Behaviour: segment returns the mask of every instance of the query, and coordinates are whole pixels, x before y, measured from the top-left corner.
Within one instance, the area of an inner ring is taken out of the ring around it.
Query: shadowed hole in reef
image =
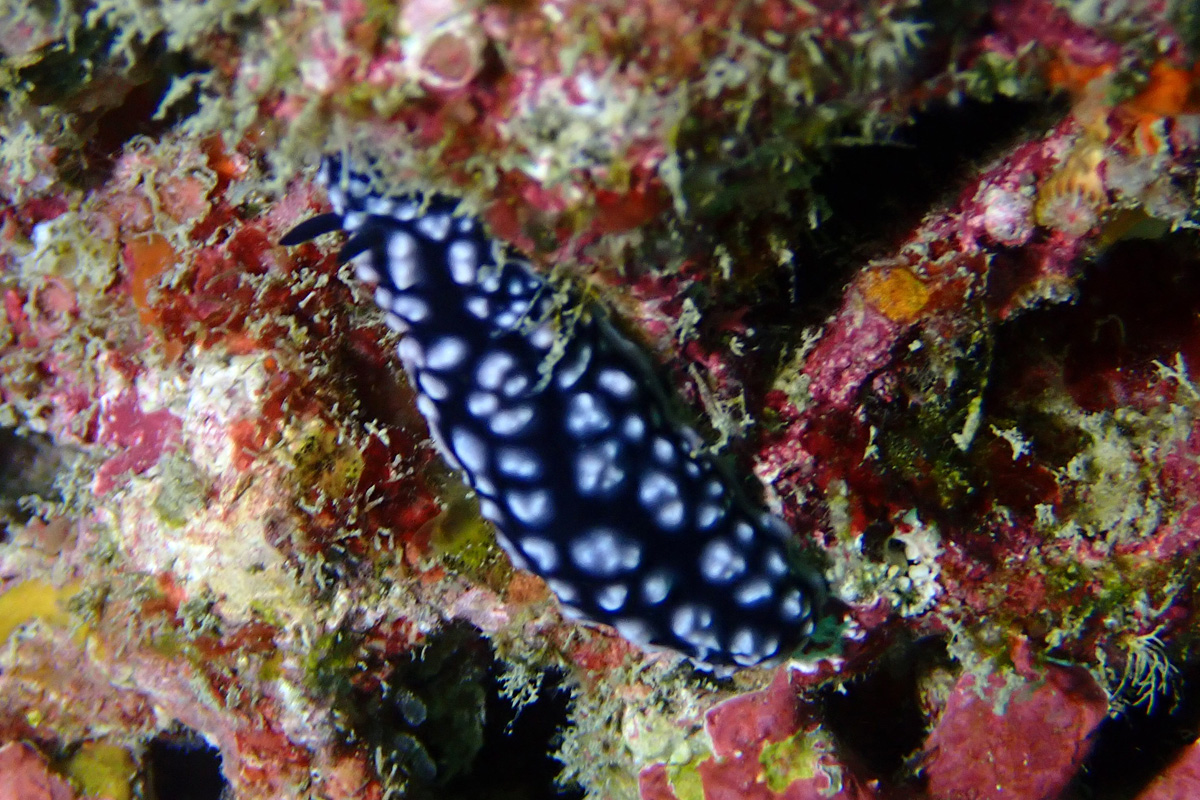
[[[566,724],[570,698],[568,692],[561,687],[562,674],[557,672],[546,673],[535,699],[518,710],[499,690],[495,663],[489,669],[486,714],[482,747],[471,773],[447,784],[439,797],[449,800],[581,800],[584,792],[577,787],[556,787],[555,780],[562,766],[551,754],[557,750],[562,727]]]
[[[1081,268],[1084,272],[1071,303],[1044,304],[998,327],[995,362],[984,407],[1014,415],[1047,392],[1065,391],[1085,412],[1104,413],[1129,403],[1130,394],[1159,374],[1155,361],[1172,365],[1178,352],[1189,367],[1200,363],[1197,343],[1200,339],[1200,323],[1195,312],[1200,305],[1200,272],[1195,254],[1200,238],[1192,231],[1178,231],[1160,237],[1119,241]]]
[[[58,177],[70,184],[85,187],[102,184],[127,143],[137,136],[156,138],[199,109],[199,87],[163,106],[175,81],[206,70],[206,66],[187,51],[168,50],[166,37],[160,34],[145,41],[128,40],[100,22],[72,32],[70,38],[51,42],[36,51],[36,58],[26,66],[9,65],[19,80],[10,81],[27,89],[29,101],[36,106],[53,107],[69,115],[69,127],[79,133],[79,145],[57,158]],[[7,98],[8,92],[0,86],[0,98]]]
[[[0,542],[7,541],[9,526],[27,524],[31,518],[30,501],[35,498],[52,502],[61,499],[54,480],[65,467],[63,461],[67,451],[56,446],[50,438],[39,434],[19,434],[11,428],[0,428]]]
[[[992,102],[965,101],[958,105],[934,107],[915,115],[911,124],[896,130],[890,143],[836,147],[812,184],[828,211],[820,226],[793,242],[795,271],[793,292],[801,309],[815,304],[816,322],[833,310],[852,271],[870,258],[893,250],[938,204],[951,203],[973,174],[1001,148],[1008,145],[1025,130],[1038,125],[1059,113],[1054,104],[998,99]]]
[[[226,785],[221,769],[222,761],[219,751],[190,729],[181,729],[180,731],[161,735],[149,743],[145,758],[147,781],[146,800],[222,800]]]
[[[750,274],[776,246],[784,246],[791,268],[771,269],[773,286],[760,285],[754,295],[758,324],[797,329],[821,322],[839,305],[844,288],[856,270],[873,257],[893,252],[927,215],[954,203],[982,169],[1025,136],[1037,136],[1063,115],[1065,106],[1057,100],[1023,101],[999,97],[989,102],[965,100],[955,105],[932,105],[912,114],[910,121],[888,132],[871,132],[870,137],[887,140],[848,144],[862,135],[854,121],[842,119],[811,143],[807,117],[795,117],[782,108],[737,136],[696,123],[684,124],[678,144],[683,176],[681,191],[689,209],[681,231],[688,251],[703,252],[719,243],[729,249],[734,274]],[[648,250],[646,260],[654,263],[656,254]],[[767,241],[767,230],[780,241]]]
[[[1190,399],[1189,390],[1162,378],[1159,364],[1173,366],[1180,357],[1194,382],[1200,357],[1200,263],[1195,255],[1200,239],[1193,231],[1179,231],[1156,238],[1121,240],[1079,267],[1082,274],[1071,301],[1037,306],[995,327],[994,357],[982,405],[984,412],[971,456],[977,465],[990,467],[975,478],[974,509],[996,503],[1019,515],[1034,516],[1039,503],[1052,503],[1059,519],[1073,519],[1087,503],[1088,494],[1054,476],[1099,443],[1077,419],[1076,413],[1107,415],[1131,405],[1143,415],[1152,392],[1178,392],[1179,402]],[[1004,451],[1011,448],[988,431],[1018,430],[1029,455],[1013,460]],[[998,461],[980,461],[989,440],[998,447]],[[1078,411],[1063,412],[1064,402],[1078,407]],[[1005,286],[999,296],[1005,303],[1011,294]],[[1126,435],[1123,422],[1114,431]]]
[[[930,638],[897,641],[878,659],[872,672],[846,684],[840,689],[832,687],[821,692],[824,726],[832,734],[841,757],[861,765],[865,774],[886,783],[903,783],[907,777],[909,758],[920,749],[926,737],[925,718],[921,708],[919,685],[920,676],[934,666],[950,664],[942,639]]]
[[[336,724],[347,745],[367,754],[376,773],[383,779],[385,797],[412,800],[496,800],[582,797],[575,790],[558,791],[554,781],[562,766],[553,758],[558,735],[567,718],[568,696],[557,688],[561,677],[547,673],[535,699],[518,711],[501,694],[500,668],[487,640],[467,623],[452,623],[425,637],[416,647],[405,646],[403,626],[388,633],[386,625],[371,636],[345,629],[320,640],[311,657],[313,686],[332,703]],[[381,654],[398,646],[399,652],[388,657]]]
[[[1062,796],[1062,800],[1135,800],[1150,782],[1165,769],[1200,736],[1200,662],[1193,662],[1182,667],[1173,687],[1164,687],[1152,702],[1129,708],[1104,720],[1092,735],[1092,748],[1075,779]]]
[[[839,308],[847,285],[869,259],[893,253],[927,216],[955,203],[959,194],[976,180],[978,172],[1024,136],[1036,136],[1063,114],[1058,101],[1030,102],[999,98],[989,102],[967,100],[953,106],[934,106],[913,114],[911,123],[895,129],[887,142],[841,144],[816,153],[787,138],[786,131],[763,131],[744,146],[746,151],[705,167],[703,155],[685,165],[685,171],[710,172],[710,193],[726,200],[716,207],[704,206],[705,193],[689,198],[688,248],[701,251],[718,243],[729,247],[735,275],[780,244],[785,247],[791,267],[771,265],[752,293],[737,293],[737,281],[723,287],[720,302],[729,314],[749,303],[753,306],[754,347],[764,365],[776,363],[784,348],[798,344],[797,334],[807,326],[820,325]],[[811,181],[778,176],[776,160],[755,158],[754,153],[769,148],[772,135],[778,136],[782,150],[797,154],[798,171],[811,175]],[[765,369],[742,373],[749,398],[766,391],[775,370]],[[702,333],[726,317],[717,314],[698,325]],[[810,212],[821,220],[815,230],[809,223]],[[769,230],[781,241],[771,242],[763,235]]]

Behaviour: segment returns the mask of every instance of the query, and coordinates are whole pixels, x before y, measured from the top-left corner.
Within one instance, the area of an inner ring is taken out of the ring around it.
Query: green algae
[[[704,800],[705,796],[702,777],[699,771],[699,766],[712,758],[710,753],[697,753],[687,763],[679,764],[668,764],[667,769],[668,781],[678,800]]]
[[[808,780],[816,776],[819,770],[819,761],[823,748],[813,733],[802,730],[783,740],[764,744],[759,759],[767,787],[773,792],[782,793],[793,783],[799,780]]]

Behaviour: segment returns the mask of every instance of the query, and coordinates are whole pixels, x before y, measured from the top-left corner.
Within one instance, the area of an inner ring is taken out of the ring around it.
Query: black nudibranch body
[[[672,648],[707,666],[749,666],[784,657],[811,635],[824,593],[822,576],[793,568],[786,553],[792,533],[782,520],[750,505],[712,458],[697,447],[695,432],[670,420],[662,388],[639,349],[599,315],[581,315],[572,325],[559,324],[550,288],[522,257],[489,239],[478,220],[456,214],[457,201],[443,197],[380,196],[371,192],[366,176],[344,170],[339,159],[329,158],[320,171],[334,211],[303,222],[281,240],[288,246],[340,229],[350,234],[340,258],[353,261],[359,278],[376,285],[375,298],[393,326],[404,334],[397,351],[418,394],[418,405],[441,452],[477,493],[482,511],[515,564],[544,578],[568,614],[614,627],[625,638],[641,646]]]

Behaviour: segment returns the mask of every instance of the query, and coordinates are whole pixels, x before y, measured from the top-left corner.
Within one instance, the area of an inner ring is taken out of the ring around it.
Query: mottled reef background
[[[1172,798],[1200,797],[1200,608],[1200,316],[1200,8],[1190,0],[690,0],[4,1],[0,22],[0,799],[282,799],[547,797],[556,773],[568,797],[698,800]],[[789,664],[716,681],[669,654],[642,654],[611,633],[565,621],[541,580],[511,567],[465,491],[434,453],[370,294],[333,260],[333,242],[281,250],[278,235],[324,204],[310,178],[327,150],[374,154],[391,186],[452,192],[547,274],[580,287],[652,353],[711,443],[789,523],[836,598],[826,644]]]

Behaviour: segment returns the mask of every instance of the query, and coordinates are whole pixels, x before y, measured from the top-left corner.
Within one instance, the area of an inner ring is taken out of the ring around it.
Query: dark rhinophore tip
[[[344,264],[364,252],[381,243],[382,239],[378,230],[361,230],[346,242],[338,253],[337,260],[339,264]]]
[[[282,237],[279,243],[283,246],[293,246],[341,229],[343,222],[342,216],[333,212],[327,212],[299,223]]]

